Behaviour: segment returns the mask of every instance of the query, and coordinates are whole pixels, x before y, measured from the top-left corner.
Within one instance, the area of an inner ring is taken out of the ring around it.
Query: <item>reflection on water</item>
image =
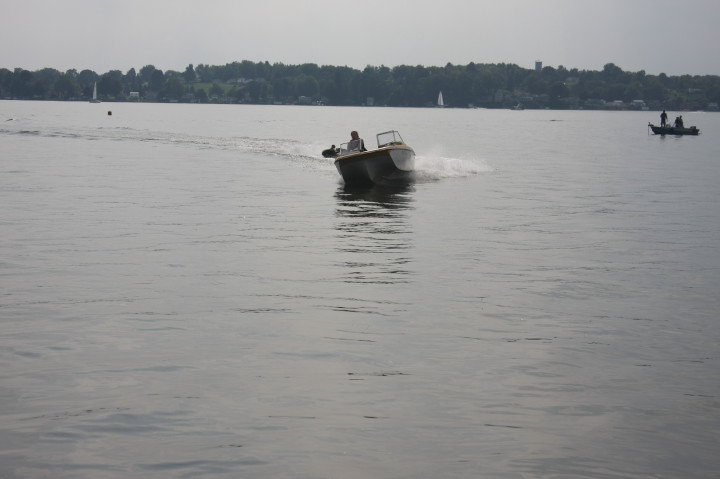
[[[408,212],[413,209],[412,186],[407,185],[402,188],[388,188],[377,186],[367,189],[350,189],[340,186],[335,195],[337,202],[336,216],[337,222],[335,228],[337,232],[339,262],[347,272],[342,279],[347,282],[360,283],[391,284],[408,282],[411,272],[409,268],[412,258],[410,253],[413,243],[413,233],[408,221]]]

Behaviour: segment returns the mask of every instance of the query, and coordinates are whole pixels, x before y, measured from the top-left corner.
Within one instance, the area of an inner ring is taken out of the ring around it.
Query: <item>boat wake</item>
[[[139,129],[125,126],[88,128],[60,128],[56,126],[45,128],[35,126],[31,129],[27,128],[22,122],[15,122],[18,124],[0,128],[0,135],[29,135],[52,138],[62,138],[82,140],[105,140],[123,142],[147,142],[202,149],[233,150],[243,152],[285,157],[310,159],[318,157],[317,152],[321,145],[310,145],[297,140],[281,138],[262,138],[246,136],[204,136],[158,130]]]
[[[430,156],[416,156],[415,168],[416,166],[415,177],[416,181],[421,182],[425,181],[429,182],[449,178],[462,178],[490,172],[495,170],[483,160],[479,159],[464,159]]]
[[[88,129],[28,128],[19,122],[8,122],[0,130],[0,136],[6,134],[27,135],[84,140],[106,140],[122,142],[149,142],[183,147],[213,150],[233,150],[244,153],[276,157],[287,160],[301,168],[327,172],[336,174],[333,159],[323,158],[319,153],[329,145],[318,143],[313,143],[287,138],[260,138],[244,136],[202,136],[154,130],[138,129],[130,127],[103,127]],[[415,162],[415,171],[413,175],[414,182],[430,182],[448,178],[461,178],[494,171],[483,159],[461,159],[430,155],[426,156],[418,155]]]

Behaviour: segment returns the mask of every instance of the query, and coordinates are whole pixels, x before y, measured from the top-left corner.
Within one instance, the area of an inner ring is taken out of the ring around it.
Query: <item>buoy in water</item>
[[[107,112],[108,116],[112,116],[112,111],[109,111]]]

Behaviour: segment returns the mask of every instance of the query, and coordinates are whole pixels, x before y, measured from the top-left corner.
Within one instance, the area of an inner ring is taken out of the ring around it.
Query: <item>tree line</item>
[[[527,69],[510,63],[431,66],[368,66],[362,70],[346,67],[311,64],[289,65],[280,63],[245,61],[219,65],[188,65],[184,71],[160,70],[151,65],[125,72],[114,70],[99,74],[91,70],[68,70],[64,72],[49,68],[34,71],[0,68],[0,99],[15,99],[82,101],[91,98],[94,85],[103,101],[211,102],[259,104],[288,104],[365,105],[407,107],[433,106],[441,90],[447,107],[507,108],[520,104],[525,108],[590,108],[633,107],[666,108],[676,110],[715,109],[720,101],[720,77],[716,75],[690,76],[649,75],[645,71],[627,72],[610,62],[599,71],[568,69],[562,66]]]

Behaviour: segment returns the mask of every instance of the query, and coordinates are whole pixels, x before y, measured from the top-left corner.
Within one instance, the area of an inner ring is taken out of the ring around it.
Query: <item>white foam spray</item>
[[[423,180],[432,181],[447,178],[461,178],[494,171],[492,167],[484,160],[480,159],[469,159],[451,158],[439,156],[428,156],[420,155],[416,157],[416,171],[415,175],[417,180]]]

